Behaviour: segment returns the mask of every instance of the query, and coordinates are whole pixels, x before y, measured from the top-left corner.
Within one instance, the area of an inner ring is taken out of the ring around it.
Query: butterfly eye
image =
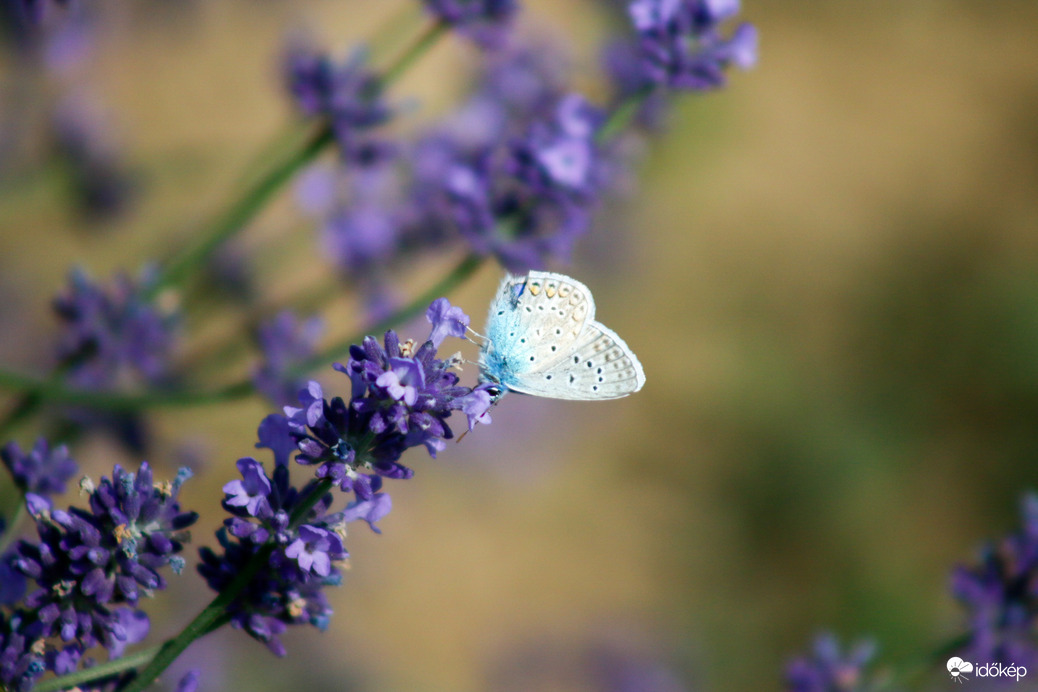
[[[492,399],[496,401],[496,400],[502,396],[504,391],[503,388],[497,385],[492,385],[487,387],[485,391],[490,395]]]

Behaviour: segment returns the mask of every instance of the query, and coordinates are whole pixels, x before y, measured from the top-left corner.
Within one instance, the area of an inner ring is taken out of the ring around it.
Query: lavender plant
[[[459,411],[468,430],[489,421],[493,395],[486,385],[462,385],[459,357],[439,353],[448,338],[464,339],[471,320],[444,297],[490,257],[514,272],[567,260],[626,165],[616,142],[635,128],[635,115],[650,101],[723,86],[727,67],[751,67],[756,54],[754,29],[744,24],[726,38],[720,26],[739,12],[738,3],[701,0],[631,1],[630,54],[610,102],[599,106],[560,79],[551,51],[522,43],[513,32],[521,6],[516,0],[425,0],[428,23],[394,59],[379,68],[359,49],[343,62],[308,44],[293,44],[283,64],[287,86],[308,131],[178,252],[132,279],[120,274],[107,286],[76,270],[54,304],[62,326],[52,372],[39,378],[0,370],[0,386],[20,395],[0,425],[4,439],[46,411],[76,422],[56,429],[62,445],[41,438],[28,453],[11,441],[2,453],[38,537],[17,539],[10,530],[0,545],[0,682],[7,690],[108,689],[137,692],[148,687],[193,641],[225,625],[242,630],[280,656],[287,652],[280,636],[293,624],[327,629],[333,612],[324,588],[341,584],[347,524],[360,520],[375,530],[392,506],[385,484],[415,476],[403,454],[420,446],[434,459],[455,436],[450,416]],[[429,290],[380,315],[363,334],[318,350],[319,325],[283,311],[258,328],[261,361],[246,379],[217,386],[198,382],[178,358],[181,315],[198,309],[187,289],[200,280],[216,255],[304,168],[330,149],[337,153],[330,203],[323,205],[325,242],[340,274],[358,289],[379,293],[387,275],[423,256],[464,248],[460,262]],[[271,452],[272,465],[247,456],[237,460],[238,476],[223,485],[225,519],[213,545],[202,546],[197,570],[216,596],[181,632],[159,646],[128,652],[151,630],[144,604],[185,568],[184,548],[198,513],[181,510],[178,497],[188,471],[158,483],[146,461],[134,472],[115,464],[110,476],[80,482],[87,506],[58,509],[54,500],[77,471],[67,449],[83,431],[113,420],[132,428],[151,407],[217,404],[258,393],[284,408],[259,422],[256,447]],[[398,78],[450,31],[478,44],[482,63],[475,87],[455,114],[409,139],[392,139],[385,126],[403,114],[388,94]],[[15,3],[6,9],[19,26],[40,27],[58,3]],[[394,327],[424,312],[432,328],[425,341],[401,340]],[[330,394],[307,374],[333,363],[337,380]],[[177,690],[194,690],[200,678],[195,671],[181,679]],[[310,479],[292,479],[292,467],[309,467]],[[100,648],[108,654],[103,664],[92,658]]]

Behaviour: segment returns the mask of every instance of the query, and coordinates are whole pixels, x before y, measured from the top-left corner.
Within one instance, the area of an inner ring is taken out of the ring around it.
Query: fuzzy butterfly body
[[[590,291],[580,282],[558,273],[531,272],[525,276],[506,276],[491,303],[486,328],[486,340],[481,348],[479,359],[481,381],[498,383],[506,390],[557,399],[586,400],[612,399],[626,396],[641,389],[646,380],[641,364],[625,342],[611,330],[595,320],[595,305]]]

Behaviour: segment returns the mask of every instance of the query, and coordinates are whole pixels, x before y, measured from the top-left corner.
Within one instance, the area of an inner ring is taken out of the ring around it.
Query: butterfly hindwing
[[[553,363],[550,367],[525,373],[509,386],[513,390],[529,394],[559,399],[592,400],[620,398],[640,390],[646,380],[640,362],[623,340],[611,330],[597,322],[586,324],[583,334],[565,358]]]

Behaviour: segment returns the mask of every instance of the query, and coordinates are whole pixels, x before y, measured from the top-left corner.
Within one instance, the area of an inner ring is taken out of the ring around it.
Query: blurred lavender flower
[[[979,565],[955,567],[951,577],[951,592],[968,609],[970,642],[958,653],[968,660],[1032,667],[1038,664],[1038,650],[1035,645],[1036,627],[1038,620],[1038,496],[1030,492],[1021,502],[1022,527],[995,545],[990,544],[982,547]]]
[[[407,211],[402,189],[402,183],[396,168],[385,163],[358,168],[339,171],[337,180],[327,181],[310,180],[311,187],[316,181],[332,189],[331,199],[322,204],[327,210],[322,233],[324,249],[334,262],[342,275],[353,280],[370,280],[377,277],[400,252],[400,229],[407,221]],[[339,196],[340,186],[343,194]]]
[[[68,290],[54,300],[54,308],[65,326],[59,344],[59,355],[64,362],[70,364],[69,381],[77,386],[88,388],[105,388],[119,385],[128,379],[138,384],[159,384],[169,376],[168,359],[173,349],[176,318],[160,310],[145,294],[153,276],[146,270],[137,282],[124,275],[118,275],[108,288],[96,283],[80,270],[70,272]]]
[[[180,680],[177,685],[174,692],[197,692],[200,682],[200,671],[196,669],[192,669],[187,672]]]
[[[604,182],[602,159],[594,137],[602,121],[601,114],[577,95],[568,95],[555,104],[549,116],[531,124],[524,136],[504,146],[488,147],[469,157],[462,155],[449,166],[441,180],[449,221],[479,254],[494,254],[509,271],[520,273],[544,266],[550,257],[566,262],[577,237],[586,231]]]
[[[65,97],[58,105],[53,117],[52,128],[55,150],[65,163],[71,191],[78,208],[88,221],[106,220],[124,210],[128,206],[133,188],[129,174],[122,161],[115,141],[97,103],[80,93],[75,93]]]
[[[217,533],[221,552],[202,547],[199,571],[213,590],[220,591],[229,585],[269,540],[273,542],[268,562],[250,581],[245,591],[229,608],[233,626],[244,630],[280,657],[287,653],[278,636],[291,624],[310,624],[321,630],[326,629],[332,611],[322,591],[323,587],[340,584],[342,578],[335,565],[348,557],[342,542],[343,515],[325,515],[333,499],[326,493],[301,519],[304,523],[296,529],[291,528],[290,520],[302,500],[313,491],[315,480],[301,490],[291,485],[287,465],[276,465],[273,477],[268,477],[258,460],[244,457],[237,462],[243,479],[225,484],[224,508],[232,515]]]
[[[4,0],[0,5],[0,31],[9,36],[14,44],[23,50],[37,47],[44,33],[62,20],[71,0]]]
[[[26,692],[32,688],[36,681],[47,669],[43,655],[38,647],[33,646],[35,639],[31,636],[25,634],[22,614],[18,613],[8,617],[0,610],[0,681],[6,689],[16,692]]]
[[[439,20],[460,32],[484,48],[495,48],[500,46],[506,39],[514,17],[519,8],[518,0],[424,0],[427,9]]]
[[[842,653],[838,640],[832,634],[822,634],[816,638],[811,655],[793,660],[787,667],[785,689],[791,692],[867,692],[880,689],[879,684],[866,670],[875,653],[875,644],[866,641],[858,643],[848,653]]]
[[[739,0],[633,0],[628,7],[630,18],[636,31],[641,78],[628,78],[622,88],[640,90],[657,85],[678,89],[700,91],[718,88],[726,84],[724,71],[730,64],[745,70],[752,67],[757,60],[757,31],[751,24],[741,24],[726,40],[719,30],[720,25],[738,14],[740,6]]]
[[[333,130],[345,161],[362,165],[368,165],[383,159],[392,152],[387,144],[369,136],[366,132],[390,120],[392,112],[382,99],[382,90],[379,77],[364,66],[366,54],[359,50],[341,64],[301,39],[290,44],[284,63],[288,87],[301,111],[308,116],[326,118]]]
[[[79,466],[69,455],[67,447],[63,444],[51,449],[45,439],[40,437],[30,451],[23,451],[16,442],[12,441],[0,450],[0,457],[14,479],[16,485],[25,493],[30,493],[44,497],[65,493],[66,483],[76,472]]]
[[[312,317],[304,321],[289,311],[285,311],[259,326],[257,337],[264,359],[254,372],[253,377],[257,390],[279,407],[294,403],[298,391],[306,383],[291,372],[293,368],[314,354],[317,341],[324,328],[320,318]]]
[[[597,692],[689,692],[692,688],[684,680],[678,669],[673,666],[661,642],[643,639],[634,627],[627,624],[621,629],[560,640],[543,631],[528,643],[520,642],[509,643],[506,654],[489,669],[485,687],[500,692],[525,692],[529,690],[568,689],[593,690]]]

